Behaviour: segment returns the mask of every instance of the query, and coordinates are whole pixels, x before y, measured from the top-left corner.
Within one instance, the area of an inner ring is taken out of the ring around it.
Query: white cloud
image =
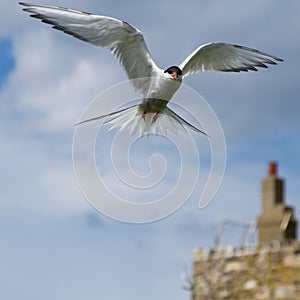
[[[300,67],[298,57],[300,47],[298,37],[299,19],[298,0],[287,3],[262,2],[258,0],[239,4],[234,1],[219,3],[193,1],[187,5],[178,0],[167,5],[157,1],[128,3],[53,1],[49,4],[107,14],[125,19],[143,31],[154,59],[162,66],[179,62],[197,46],[208,41],[219,40],[240,43],[273,53],[285,59],[285,63],[251,74],[197,74],[184,81],[203,94],[218,115],[226,133],[229,158],[224,182],[215,199],[207,208],[199,211],[197,194],[172,216],[155,224],[136,226],[115,223],[101,216],[99,226],[85,224],[82,219],[93,211],[79,191],[72,169],[71,153],[73,126],[86,104],[100,91],[126,78],[114,58],[106,50],[93,47],[54,30],[23,13],[20,6],[10,1],[1,1],[2,13],[0,35],[7,36],[13,41],[16,67],[1,91],[0,115],[1,199],[1,218],[5,248],[1,264],[7,275],[5,280],[11,280],[10,289],[0,289],[10,296],[15,286],[23,287],[31,299],[39,299],[43,290],[49,290],[49,282],[41,279],[40,272],[45,272],[46,278],[59,286],[62,295],[81,298],[90,293],[92,299],[104,294],[110,299],[119,297],[115,281],[110,281],[117,273],[123,295],[131,295],[133,299],[145,294],[141,288],[148,288],[150,282],[158,298],[189,299],[189,295],[181,291],[179,275],[182,266],[191,259],[193,246],[207,247],[213,244],[213,237],[217,224],[225,218],[243,220],[255,218],[260,210],[260,179],[264,176],[267,160],[279,158],[280,172],[287,180],[287,202],[297,206],[299,174],[297,128],[299,128],[298,71]],[[143,161],[139,155],[137,162]]]
[[[60,45],[54,36],[43,30],[36,30],[23,36],[15,41],[15,52],[16,68],[12,73],[2,95],[10,104],[14,104],[14,108],[24,115],[29,114],[35,114],[35,118],[31,120],[27,120],[32,131],[39,130],[42,132],[55,132],[59,133],[62,129],[70,131],[70,127],[76,122],[82,110],[96,94],[106,87],[101,81],[101,74],[105,74],[106,79],[113,78],[113,74],[109,65],[104,62],[99,63],[94,54],[90,57],[84,55],[84,53],[75,58],[71,46]],[[14,99],[12,103],[10,99]]]
[[[75,40],[71,37],[55,31],[22,13],[21,7],[17,6],[20,11],[17,15],[14,7],[10,4],[7,15],[8,33],[13,33],[14,51],[16,67],[2,93],[2,112],[5,131],[3,135],[4,139],[11,135],[15,138],[9,141],[6,149],[28,147],[26,137],[36,143],[35,148],[42,142],[35,138],[40,134],[44,139],[68,136],[69,142],[73,131],[73,126],[82,110],[92,97],[101,90],[125,77],[114,58],[106,51]],[[262,49],[280,54],[275,48],[286,51],[282,55],[295,59],[296,46],[283,48],[283,45],[290,45],[286,39],[292,36],[299,21],[297,12],[289,16],[288,20],[283,27],[274,13],[280,11],[283,16],[291,12],[291,9],[284,7],[270,9],[270,2],[259,5],[255,2],[244,4],[228,19],[228,14],[234,2],[216,5],[209,3],[203,3],[200,11],[195,10],[196,4],[184,8],[191,14],[184,22],[175,22],[183,17],[178,9],[182,4],[175,2],[172,7],[161,5],[154,27],[152,20],[146,20],[137,14],[131,14],[130,10],[126,11],[124,17],[128,16],[140,28],[145,24],[151,52],[159,61],[166,57],[171,61],[185,51],[189,52],[200,43],[218,39],[233,41],[261,45]],[[203,93],[217,112],[224,127],[230,152],[243,147],[239,140],[258,138],[263,139],[271,132],[276,121],[280,120],[283,130],[290,131],[289,125],[298,125],[297,103],[295,95],[296,81],[296,71],[295,62],[287,61],[279,66],[251,74],[199,74],[187,79],[187,83]],[[99,11],[102,4],[90,6],[90,3],[84,3],[82,10]],[[25,24],[22,31],[15,31],[14,23]],[[45,149],[41,148],[39,154],[32,150],[32,157],[43,156]],[[166,25],[165,30],[160,30],[158,36],[156,28],[160,28],[162,24]],[[263,22],[267,22],[267,31],[261,30]],[[63,144],[66,153],[71,145]],[[280,41],[275,33],[281,31]],[[65,162],[70,166],[70,155]],[[71,2],[66,1],[63,6],[68,6]],[[165,32],[177,33],[165,36]],[[289,98],[282,100],[286,92]],[[49,190],[53,189],[49,179]],[[157,7],[153,2],[149,7]],[[169,47],[169,42],[177,47]],[[199,25],[200,34],[195,28]],[[45,175],[46,179],[54,175]],[[116,15],[121,13],[116,8]],[[264,17],[267,11],[269,18]],[[21,133],[24,139],[19,139]],[[285,77],[290,75],[289,80]]]
[[[48,145],[49,138],[71,139],[74,124],[85,105],[101,90],[125,77],[114,58],[105,50],[90,46],[61,33],[51,30],[49,26],[32,19],[20,11],[16,18],[10,17],[8,31],[13,33],[14,51],[16,67],[2,93],[2,106],[6,108],[3,121],[7,122],[2,136],[9,141],[5,148],[9,154],[12,148],[20,149],[34,147],[29,157],[42,157],[46,148],[40,147],[41,141],[36,136],[41,135]],[[276,120],[281,120],[284,130],[289,130],[289,124],[297,125],[297,104],[292,94],[295,88],[296,72],[295,64],[288,61],[276,67],[251,74],[199,74],[187,79],[187,83],[198,90],[203,91],[216,110],[224,127],[230,150],[242,149],[239,140],[258,138],[263,139],[271,132]],[[275,33],[279,30],[282,34],[281,39],[285,37],[284,32],[292,35],[295,30],[294,24],[298,22],[297,13],[289,17],[283,28],[266,2],[263,6],[252,2],[238,7],[238,12],[228,19],[226,11],[229,11],[231,3],[214,5],[210,3],[204,3],[200,12],[190,7],[185,8],[191,16],[184,23],[176,21],[180,14],[178,8],[181,4],[176,2],[171,8],[160,4],[159,17],[154,24],[136,15],[132,15],[129,9],[124,15],[130,15],[133,23],[145,24],[149,45],[154,37],[155,44],[148,48],[158,60],[166,56],[173,59],[183,51],[190,51],[201,43],[223,36],[225,39],[260,44],[266,50],[274,48],[275,54],[280,55],[275,49],[277,45],[293,58],[294,49],[290,47],[284,50]],[[62,199],[63,195],[53,188],[52,181],[60,186],[61,179],[53,180],[55,172],[50,169],[44,175],[44,183],[39,182],[53,192],[53,198]],[[71,178],[69,144],[63,143],[63,152],[68,153],[68,158],[53,156],[50,160],[62,159],[61,165],[67,166],[65,170],[59,168],[57,172]],[[268,12],[268,30],[272,27],[270,34],[258,29],[266,19],[265,12]],[[14,30],[13,22],[26,25],[21,35]],[[162,30],[157,36],[157,28],[162,24],[166,25],[165,31],[177,33],[166,36]],[[81,9],[98,11],[101,5],[91,6],[86,3]],[[288,70],[293,70],[292,77],[288,82],[289,91],[285,86]],[[170,42],[174,44],[179,37],[179,41],[173,51],[167,46]],[[199,24],[200,31],[190,29],[195,27],[195,19]],[[291,11],[280,9],[283,16]],[[281,101],[286,91],[290,97]],[[8,15],[17,13],[11,7]],[[227,178],[236,177],[227,171]],[[237,24],[246,29],[241,31]],[[23,117],[16,120],[16,114]],[[167,10],[174,18],[168,17]],[[68,1],[62,6],[68,6]],[[185,38],[187,42],[180,41]],[[187,37],[186,32],[191,33]]]

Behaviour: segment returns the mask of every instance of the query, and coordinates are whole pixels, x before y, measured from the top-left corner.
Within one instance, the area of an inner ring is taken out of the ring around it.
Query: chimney
[[[275,162],[270,162],[269,164],[268,171],[268,175],[263,179],[262,184],[262,206],[263,212],[266,212],[272,210],[279,203],[283,203],[284,201],[284,180],[281,178],[277,177],[277,163]]]
[[[278,167],[276,162],[273,161],[268,164],[268,174],[262,181],[262,214],[257,218],[257,222],[259,237],[259,243],[262,244],[269,243],[276,240],[282,242],[296,239],[297,226],[297,222],[294,218],[293,213],[293,208],[286,205],[284,199],[284,180],[277,175],[277,171]]]

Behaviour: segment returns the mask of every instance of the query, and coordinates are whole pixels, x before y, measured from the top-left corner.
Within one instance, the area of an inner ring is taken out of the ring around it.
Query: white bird
[[[168,103],[181,84],[183,77],[201,71],[220,71],[224,72],[257,71],[257,67],[267,68],[267,64],[276,65],[276,61],[283,61],[282,59],[270,54],[246,47],[220,42],[209,43],[198,47],[178,66],[172,66],[164,70],[156,65],[150,54],[141,31],[124,21],[115,18],[76,11],[59,7],[31,4],[20,2],[19,4],[25,6],[24,11],[31,13],[32,17],[40,19],[45,23],[52,24],[54,29],[58,29],[79,39],[97,46],[108,48],[116,57],[124,68],[136,91],[142,94],[142,101],[137,105],[102,116],[82,121],[79,124],[105,117],[111,117],[103,124],[110,124],[121,129],[130,128],[132,133],[137,131],[140,135],[149,134],[164,134],[169,130],[177,132],[187,126],[199,132],[206,134],[186,121],[168,107]]]

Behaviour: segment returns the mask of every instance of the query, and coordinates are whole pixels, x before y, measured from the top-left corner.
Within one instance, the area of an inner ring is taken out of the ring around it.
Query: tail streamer
[[[134,105],[127,108],[121,109],[111,113],[87,119],[79,122],[75,124],[77,126],[88,122],[95,121],[107,118],[102,125],[111,125],[110,130],[117,128],[119,128],[119,131],[128,130],[131,135],[136,134],[140,136],[146,136],[151,134],[156,135],[160,135],[167,136],[167,133],[170,132],[177,134],[182,133],[186,133],[188,128],[205,135],[209,137],[205,132],[201,130],[194,126],[176,113],[171,109],[169,107],[165,107],[161,113],[149,113],[144,116],[140,113],[139,105]]]

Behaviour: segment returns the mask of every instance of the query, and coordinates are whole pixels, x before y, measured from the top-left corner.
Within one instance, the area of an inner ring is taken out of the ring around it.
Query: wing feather
[[[203,45],[194,50],[179,66],[182,71],[184,76],[200,71],[219,71],[228,72],[253,71],[257,71],[257,67],[267,68],[267,64],[276,65],[276,61],[283,61],[282,59],[273,55],[250,48],[242,46],[219,42],[217,43],[211,43]]]
[[[83,41],[88,42],[94,45],[107,48],[116,56],[128,75],[129,79],[141,78],[154,76],[158,68],[151,57],[143,36],[141,32],[126,22],[110,17],[90,14],[90,13],[76,11],[64,8],[58,7],[40,5],[36,5],[20,2],[18,3],[26,7],[23,10],[30,13],[32,17],[40,19],[45,23],[52,25],[53,28],[64,32],[73,36]],[[144,88],[139,83],[139,81],[134,81],[136,90],[143,92]]]

